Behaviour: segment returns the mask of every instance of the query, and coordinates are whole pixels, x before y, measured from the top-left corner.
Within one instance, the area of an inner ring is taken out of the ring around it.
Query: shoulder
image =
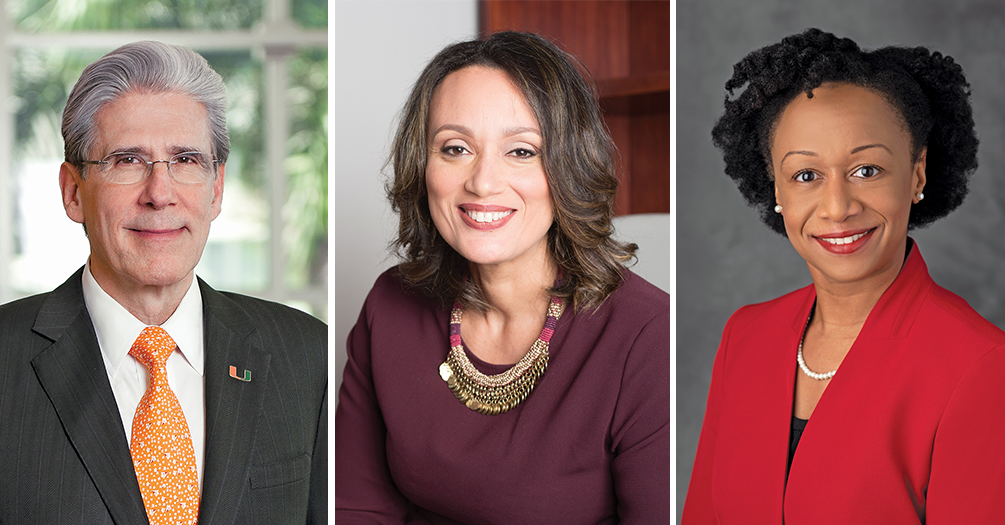
[[[42,310],[47,307],[47,301],[52,294],[50,292],[13,301],[0,306],[0,370],[14,371],[19,366],[28,366],[30,361],[39,351],[52,343],[56,336],[52,331],[44,330],[42,335],[35,332]],[[42,323],[49,325],[66,324],[80,314],[81,307],[67,311],[60,317],[68,322]]]
[[[623,269],[622,285],[616,290],[596,309],[585,309],[574,313],[572,321],[575,325],[575,330],[587,339],[620,341],[617,346],[628,352],[635,347],[640,347],[650,351],[668,351],[674,339],[673,332],[675,323],[673,299],[665,292],[628,269]]]
[[[363,313],[370,322],[375,315],[382,314],[386,317],[393,318],[403,315],[409,317],[416,312],[434,310],[439,310],[436,300],[405,283],[401,277],[398,266],[395,266],[386,270],[378,277],[366,298],[363,309]]]
[[[326,330],[327,326],[324,322],[305,312],[279,303],[232,292],[217,292],[231,301],[234,306],[241,309],[247,315],[256,321],[277,320],[286,325],[314,329]]]
[[[975,341],[986,341],[987,345],[981,346],[990,347],[1005,345],[1005,332],[986,319],[973,309],[965,300],[954,293],[934,283],[926,296],[931,308],[922,308],[920,321],[927,323],[938,323],[946,334],[956,337],[964,333]]]
[[[640,301],[654,301],[661,305],[668,305],[672,304],[672,298],[663,290],[654,285],[629,269],[622,270],[623,280],[623,284],[612,296],[612,298],[618,295],[620,300],[625,301],[628,297],[635,298]]]
[[[741,329],[770,326],[791,323],[799,312],[814,295],[813,285],[809,285],[768,301],[743,306],[734,312],[730,317],[727,323],[727,329]]]
[[[217,291],[201,282],[205,316],[204,321],[207,325],[207,330],[211,329],[210,323],[217,322],[235,329],[235,333],[246,331],[264,347],[289,347],[293,345],[320,349],[322,353],[326,351],[328,328],[324,322],[304,312],[282,304],[237,293]]]
[[[24,325],[31,326],[43,305],[52,292],[47,292],[16,300],[0,305],[0,326],[9,327]]]
[[[673,299],[664,291],[644,279],[630,270],[624,269],[622,273],[622,284],[601,306],[597,311],[609,310],[611,314],[620,318],[629,317],[645,322],[657,317],[664,317],[673,313]]]
[[[911,351],[913,365],[917,370],[917,374],[930,378],[928,382],[932,387],[942,381],[945,388],[957,389],[970,382],[987,382],[981,388],[989,389],[994,384],[997,398],[1005,395],[1005,384],[995,378],[1005,363],[1005,333],[978,313],[962,298],[932,282],[901,344]]]
[[[16,300],[0,306],[0,335],[4,335],[3,340],[9,342],[11,337],[17,337],[26,330],[36,329],[46,337],[53,338],[82,314],[87,315],[82,291],[81,276],[82,267],[54,290]]]
[[[367,301],[381,301],[414,294],[415,292],[406,285],[402,279],[398,266],[394,266],[386,270],[379,275],[371,289],[367,297]]]
[[[934,282],[929,273],[919,250],[916,246],[910,253],[895,283],[887,293],[891,298],[887,305],[896,309],[896,323],[893,329],[898,336],[905,337],[915,347],[933,359],[950,359],[956,364],[964,365],[975,360],[993,348],[1005,345],[1005,332],[986,320],[962,298]]]

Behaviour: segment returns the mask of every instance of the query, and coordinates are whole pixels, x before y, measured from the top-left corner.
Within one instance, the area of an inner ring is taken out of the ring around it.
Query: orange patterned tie
[[[151,326],[143,329],[128,353],[146,366],[150,375],[150,384],[140,401],[133,419],[130,449],[145,508],[151,525],[188,525],[196,523],[198,517],[199,497],[198,478],[194,451],[190,434],[180,403],[167,382],[166,361],[177,345],[161,327]]]

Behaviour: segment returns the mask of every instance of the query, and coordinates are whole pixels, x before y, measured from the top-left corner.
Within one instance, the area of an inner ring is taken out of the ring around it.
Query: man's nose
[[[145,188],[142,196],[143,204],[148,205],[155,209],[161,209],[175,202],[176,197],[175,186],[175,182],[170,171],[170,162],[166,160],[151,161],[148,168],[149,172],[143,183]],[[164,164],[164,167],[158,167],[158,164]]]

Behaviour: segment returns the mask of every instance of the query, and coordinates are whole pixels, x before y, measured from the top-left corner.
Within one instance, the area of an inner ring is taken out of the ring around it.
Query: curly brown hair
[[[615,147],[601,116],[596,91],[577,69],[576,60],[542,37],[530,33],[499,32],[484,39],[451,44],[436,55],[420,75],[402,111],[389,162],[394,174],[386,189],[393,210],[399,215],[398,235],[390,245],[400,258],[399,272],[405,282],[448,305],[457,298],[466,308],[490,309],[476,283],[467,279],[468,262],[442,239],[435,227],[430,214],[425,178],[429,144],[427,126],[434,91],[448,74],[466,67],[481,66],[503,71],[523,94],[541,126],[543,165],[551,196],[555,219],[547,234],[549,252],[563,271],[563,281],[549,293],[572,300],[576,310],[598,306],[621,285],[624,265],[632,259],[638,247],[633,243],[622,243],[612,238],[615,193],[617,186],[614,161]]]

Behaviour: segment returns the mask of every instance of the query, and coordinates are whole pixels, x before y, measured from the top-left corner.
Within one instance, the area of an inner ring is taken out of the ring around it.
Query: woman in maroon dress
[[[484,40],[454,44],[437,55],[421,74],[404,109],[392,152],[393,179],[388,196],[400,219],[396,248],[402,263],[384,273],[374,285],[348,341],[348,358],[334,424],[334,521],[378,523],[667,523],[672,521],[671,298],[623,267],[637,248],[611,238],[615,180],[612,143],[601,118],[594,91],[563,52],[539,36],[501,32]]]

